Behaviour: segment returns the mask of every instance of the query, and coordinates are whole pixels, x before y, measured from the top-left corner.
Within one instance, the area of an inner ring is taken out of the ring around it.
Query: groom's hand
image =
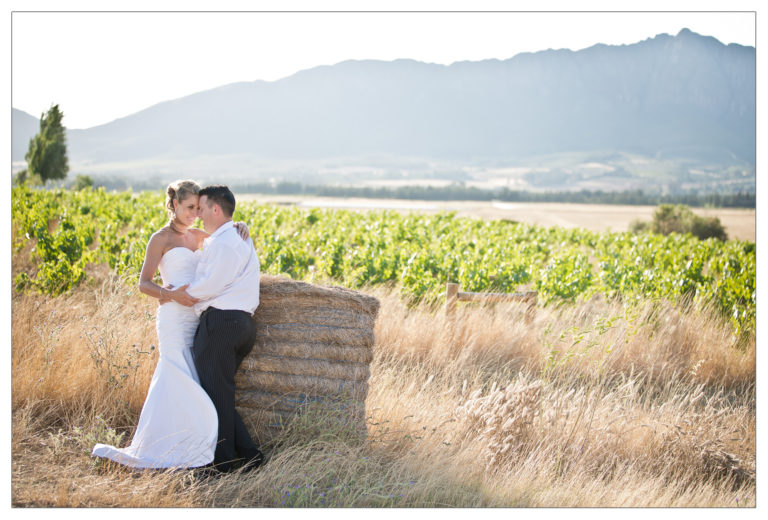
[[[161,288],[166,290],[165,294],[161,289],[161,296],[159,299],[159,305],[164,305],[162,304],[168,303],[172,301],[168,295],[170,291],[174,287],[172,283],[167,286]]]
[[[200,301],[198,298],[194,298],[186,292],[186,288],[190,285],[186,284],[168,293],[171,300],[185,306],[192,306],[196,303]]]

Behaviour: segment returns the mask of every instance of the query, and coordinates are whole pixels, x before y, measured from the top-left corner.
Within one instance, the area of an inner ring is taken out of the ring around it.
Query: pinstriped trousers
[[[221,471],[232,470],[232,462],[238,458],[249,460],[259,453],[235,407],[235,373],[244,358],[252,349],[256,339],[256,330],[251,316],[247,312],[235,310],[222,310],[210,307],[202,313],[191,349],[201,385],[214,403],[218,417],[218,440],[214,457],[214,465]]]

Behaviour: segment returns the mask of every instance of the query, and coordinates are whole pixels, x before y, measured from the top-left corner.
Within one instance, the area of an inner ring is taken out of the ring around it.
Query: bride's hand
[[[234,226],[240,236],[243,240],[247,240],[249,237],[249,231],[247,225],[243,222],[238,222],[234,224]]]

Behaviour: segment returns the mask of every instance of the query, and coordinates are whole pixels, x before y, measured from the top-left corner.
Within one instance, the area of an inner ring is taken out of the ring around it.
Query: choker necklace
[[[179,234],[184,234],[184,231],[180,231],[174,227],[174,222],[173,220],[169,222],[169,228],[173,231]]]

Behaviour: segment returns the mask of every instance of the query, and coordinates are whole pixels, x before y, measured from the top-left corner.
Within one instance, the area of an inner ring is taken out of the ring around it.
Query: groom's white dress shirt
[[[187,289],[187,294],[202,300],[193,306],[198,317],[208,306],[223,310],[241,310],[251,314],[259,305],[260,264],[251,239],[244,240],[240,237],[231,221],[222,225],[209,237],[204,240],[201,258],[197,266],[194,279]]]

